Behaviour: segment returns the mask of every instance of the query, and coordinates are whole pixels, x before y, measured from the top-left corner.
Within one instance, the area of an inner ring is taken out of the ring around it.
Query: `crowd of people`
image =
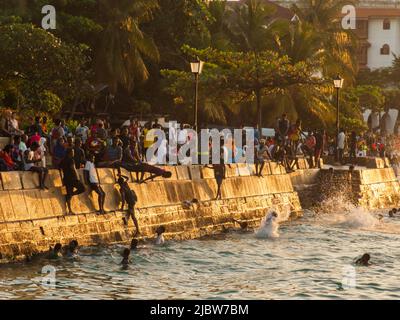
[[[83,169],[86,184],[98,195],[99,213],[104,213],[105,193],[101,186],[95,169],[105,167],[118,169],[118,181],[130,211],[135,199],[129,193],[125,179],[121,173],[121,167],[135,174],[136,182],[142,183],[159,176],[166,178],[171,177],[171,173],[153,164],[165,164],[168,159],[169,129],[164,131],[168,138],[159,145],[155,159],[147,159],[147,150],[158,140],[152,129],[164,129],[156,118],[142,125],[138,120],[132,117],[117,128],[111,126],[107,119],[81,119],[78,126],[73,129],[68,127],[63,119],[48,121],[47,117],[39,117],[31,118],[28,125],[22,128],[15,112],[5,111],[0,120],[0,136],[10,137],[11,142],[0,151],[0,171],[22,170],[36,172],[39,177],[39,188],[48,189],[45,183],[49,166],[61,170],[66,191],[66,200],[68,209],[72,214],[71,203],[72,197],[85,192],[85,186],[79,178],[77,170]],[[261,177],[267,161],[274,161],[282,164],[288,172],[296,170],[299,157],[304,157],[308,160],[310,169],[318,167],[322,156],[336,156],[339,162],[344,163],[347,154],[351,162],[360,156],[387,156],[399,167],[396,150],[399,150],[400,142],[397,136],[382,136],[377,132],[369,131],[360,135],[353,131],[349,134],[344,130],[340,130],[338,137],[328,137],[325,130],[303,130],[301,119],[291,123],[286,114],[276,119],[275,137],[260,137],[257,130],[251,140],[254,146],[255,174]],[[217,199],[221,198],[221,186],[226,174],[225,165],[242,161],[249,149],[248,145],[242,145],[246,140],[246,132],[238,144],[233,135],[221,142],[219,153],[220,163],[211,165],[218,186]],[[176,144],[176,152],[191,139],[190,126],[181,124],[173,133]],[[213,152],[210,138],[208,154],[210,158]],[[136,226],[138,223],[131,213]]]

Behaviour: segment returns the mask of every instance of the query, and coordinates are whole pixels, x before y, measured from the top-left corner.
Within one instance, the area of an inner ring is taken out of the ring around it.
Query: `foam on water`
[[[269,211],[263,219],[262,219],[260,227],[255,231],[255,236],[258,238],[278,238],[279,236],[279,229],[278,216],[276,212],[274,211]]]

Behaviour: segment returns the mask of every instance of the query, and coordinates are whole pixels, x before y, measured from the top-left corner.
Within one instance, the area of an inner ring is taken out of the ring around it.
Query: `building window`
[[[380,51],[381,51],[381,55],[389,55],[390,53],[390,46],[387,44],[383,45],[383,46]]]
[[[385,19],[383,22],[383,29],[386,30],[390,30],[391,28],[391,23],[389,19]]]

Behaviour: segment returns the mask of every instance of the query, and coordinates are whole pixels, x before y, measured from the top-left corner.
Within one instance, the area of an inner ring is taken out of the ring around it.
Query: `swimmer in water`
[[[244,221],[244,222],[233,219],[234,222],[238,224],[239,224],[239,225],[241,229],[241,231],[248,231],[248,222]]]
[[[163,234],[166,230],[164,226],[161,226],[156,229],[156,235],[155,244],[157,245],[161,245],[165,243],[164,237]]]
[[[136,251],[137,249],[138,244],[138,240],[134,238],[134,240],[133,238],[131,242],[130,249],[132,251]]]
[[[355,265],[364,266],[369,266],[370,264],[370,255],[367,253],[365,254],[355,262],[357,264]]]
[[[127,248],[125,248],[122,254],[123,260],[122,259],[121,263],[124,267],[128,266],[131,262],[129,258],[131,250]]]
[[[78,255],[78,241],[76,240],[72,240],[69,244],[67,248],[66,256],[72,258],[77,257]]]
[[[393,218],[394,216],[393,210],[390,210],[388,214],[390,218]]]
[[[392,210],[393,214],[397,214],[398,212],[397,208],[393,208]]]
[[[62,257],[62,252],[61,254],[62,246],[60,243],[58,243],[52,248],[50,247],[48,255],[48,259],[58,259],[58,258]]]
[[[278,229],[279,229],[279,225],[277,222],[278,214],[274,211],[268,213],[267,214],[263,219],[260,226],[255,232],[256,237],[259,238],[278,238],[279,234]]]

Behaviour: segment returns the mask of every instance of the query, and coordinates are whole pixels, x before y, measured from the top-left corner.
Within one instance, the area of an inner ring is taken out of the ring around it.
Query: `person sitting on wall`
[[[119,167],[121,163],[122,159],[123,152],[122,151],[122,147],[120,146],[121,142],[118,137],[114,137],[111,146],[106,147],[102,161],[98,163],[98,167]]]
[[[30,171],[38,173],[39,177],[39,188],[42,190],[47,189],[49,188],[45,185],[45,181],[48,174],[48,169],[42,166],[41,167],[42,159],[40,158],[35,158],[35,153],[39,147],[39,143],[33,142],[35,143],[32,143],[31,147],[25,151],[23,159],[24,163],[24,167],[25,171]]]
[[[83,184],[79,179],[74,158],[75,154],[74,149],[70,148],[71,149],[67,149],[67,154],[65,158],[60,162],[60,167],[63,173],[63,181],[66,188],[66,197],[65,195],[68,210],[68,214],[74,214],[71,207],[71,201],[72,197],[81,194],[85,192],[85,188]]]
[[[129,171],[137,173],[136,174],[136,181],[139,181],[139,172],[141,168],[140,164],[142,163],[141,158],[138,150],[137,143],[135,140],[131,140],[129,144],[127,145],[123,151],[123,154],[121,166],[122,167]]]
[[[128,221],[131,216],[137,231],[135,232],[134,237],[135,237],[140,234],[140,232],[138,222],[136,217],[135,216],[135,206],[137,202],[137,196],[135,192],[130,188],[128,183],[126,182],[129,180],[128,177],[124,176],[119,172],[117,181],[120,187],[120,191],[122,202],[120,211],[124,211],[125,204],[125,200],[128,205],[128,213],[126,221]]]
[[[93,153],[88,155],[84,170],[84,175],[86,183],[90,186],[91,190],[97,193],[98,194],[99,214],[105,214],[104,206],[105,198],[105,193],[101,186],[97,175],[96,168],[94,162],[94,157]]]
[[[150,165],[146,163],[141,163],[140,166],[140,174],[141,172],[140,179],[139,183],[145,183],[149,180],[153,180],[158,177],[168,178],[167,179],[172,177],[172,173],[169,171],[167,171],[158,167]],[[149,172],[150,176],[148,178],[144,179],[144,174]]]
[[[2,162],[4,167],[4,171],[11,171],[16,170],[18,169],[18,165],[14,162],[12,158],[12,154],[13,146],[11,145],[6,145],[3,150],[2,152],[0,149],[0,159],[4,160]]]

